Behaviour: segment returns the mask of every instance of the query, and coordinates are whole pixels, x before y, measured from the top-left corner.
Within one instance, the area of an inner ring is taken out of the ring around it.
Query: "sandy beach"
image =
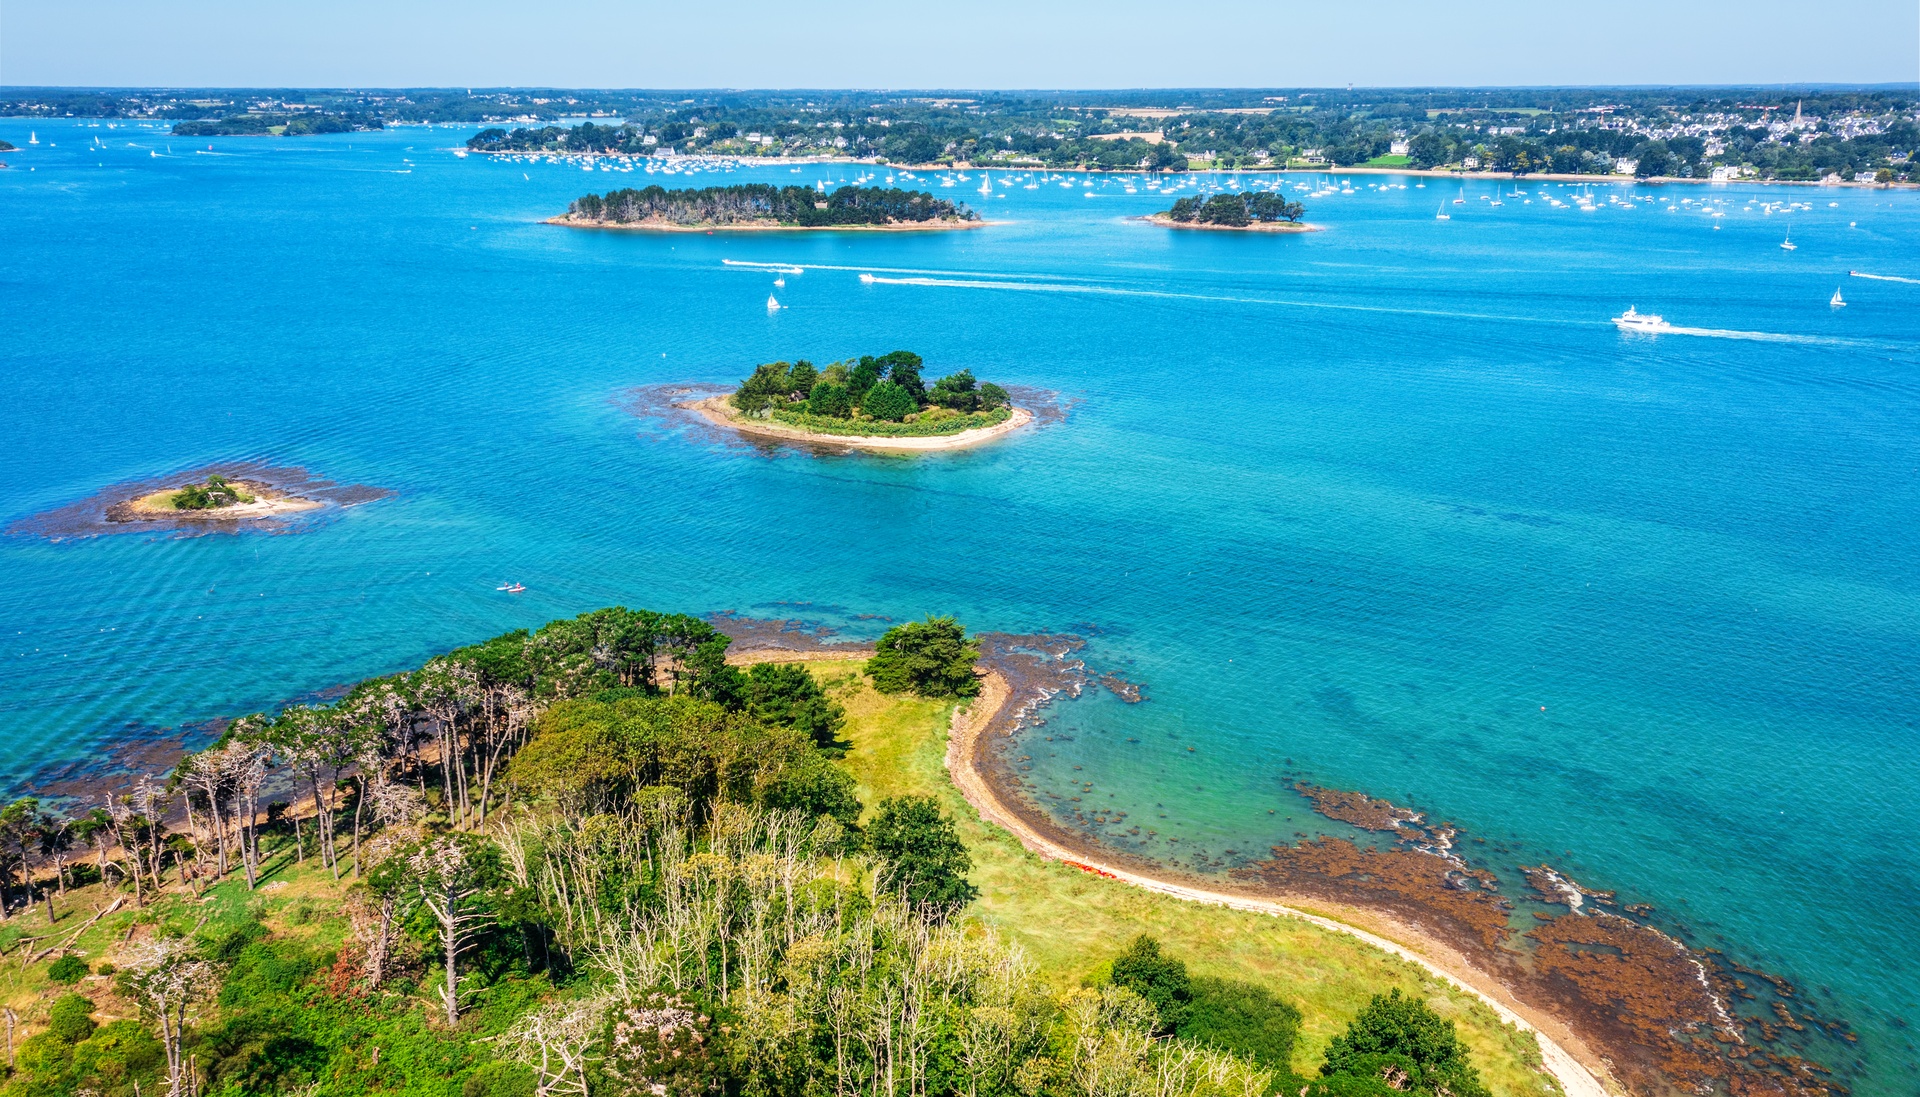
[[[572,228],[674,233],[747,232],[934,232],[973,229],[1001,223],[983,220],[931,220],[923,222],[897,222],[881,225],[853,225],[803,226],[764,222],[705,225],[690,225],[667,221],[615,222],[578,219],[569,214],[546,219],[544,223]]]
[[[987,674],[981,693],[967,708],[955,710],[945,764],[952,780],[981,818],[1014,834],[1033,853],[1102,874],[1134,886],[1191,901],[1301,919],[1330,930],[1347,934],[1420,966],[1485,1002],[1502,1020],[1537,1036],[1545,1065],[1569,1097],[1603,1097],[1623,1090],[1601,1063],[1600,1058],[1561,1023],[1519,1003],[1500,982],[1471,965],[1460,953],[1420,929],[1366,910],[1315,903],[1316,909],[1243,894],[1197,887],[1144,872],[1138,865],[1122,864],[1095,848],[1083,848],[1009,804],[982,770],[989,729],[1012,698],[1012,689],[1000,673]]]
[[[1161,212],[1140,218],[1146,222],[1165,227],[1178,229],[1265,233],[1299,233],[1325,231],[1325,226],[1302,222],[1252,222],[1243,226],[1237,226],[1195,222],[1178,222]]]
[[[1006,422],[949,435],[922,437],[844,436],[818,434],[775,423],[741,418],[722,395],[676,405],[694,411],[711,423],[752,436],[833,448],[902,452],[926,452],[965,449],[1008,435],[1031,422],[1033,413],[1017,406]]]

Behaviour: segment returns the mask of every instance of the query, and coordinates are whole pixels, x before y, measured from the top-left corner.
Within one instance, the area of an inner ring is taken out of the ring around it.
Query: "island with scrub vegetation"
[[[585,195],[571,203],[568,214],[549,219],[549,223],[577,227],[679,231],[763,229],[811,229],[922,230],[978,227],[985,223],[962,203],[955,203],[926,192],[894,188],[843,186],[829,193],[803,186],[778,187],[768,184],[737,185],[669,190],[658,185]]]
[[[1248,191],[1240,194],[1218,194],[1204,199],[1189,197],[1176,200],[1170,210],[1151,215],[1147,218],[1150,222],[1174,227],[1279,232],[1311,231],[1316,227],[1302,222],[1305,212],[1304,206],[1273,193]]]
[[[468,1097],[820,1097],[833,1094],[958,1097],[1527,1097],[1551,1090],[1516,1038],[1466,993],[1328,929],[1154,894],[1036,856],[969,810],[937,762],[951,715],[986,703],[979,642],[948,617],[894,627],[872,658],[730,651],[730,639],[699,618],[614,607],[496,637],[350,687],[337,699],[237,717],[216,740],[91,809],[22,798],[0,808],[0,937],[11,951],[0,979],[14,1051],[6,1097],[440,1094]]]
[[[146,493],[114,504],[107,509],[109,521],[126,522],[171,519],[200,519],[220,521],[241,521],[282,516],[319,507],[320,502],[284,493],[267,484],[210,473],[203,479]]]
[[[992,382],[981,382],[965,368],[928,384],[920,377],[924,359],[911,351],[897,350],[887,354],[846,359],[817,368],[809,361],[763,363],[729,395],[698,400],[690,406],[712,421],[751,434],[797,441],[812,441],[874,449],[958,449],[1002,435],[1032,420],[1031,412],[1014,406],[1006,389]]]

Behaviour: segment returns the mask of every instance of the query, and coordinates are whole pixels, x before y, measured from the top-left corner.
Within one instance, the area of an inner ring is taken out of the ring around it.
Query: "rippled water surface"
[[[1290,779],[1392,796],[1662,911],[1700,940],[1784,973],[1862,1033],[1857,1093],[1911,1093],[1920,931],[1915,671],[1920,651],[1920,284],[1848,277],[1848,270],[1920,279],[1920,196],[1858,189],[1600,186],[1585,213],[1568,187],[1369,178],[1306,203],[1325,233],[1280,237],[1168,231],[1129,220],[1166,202],[1116,182],[938,188],[1007,223],[938,235],[645,235],[569,231],[537,223],[583,191],[651,180],[569,166],[456,159],[450,128],[290,140],[170,138],[157,129],[2,121],[1,189],[0,525],[73,504],[111,484],[244,460],[395,492],[282,535],[0,537],[0,772],[15,781],[150,730],[248,710],[405,665],[455,644],[609,603],[837,621],[949,611],[978,629],[1089,632],[1088,658],[1147,686],[1145,705],[1091,695],[1058,708],[1030,779],[1043,791],[1081,787],[1227,864],[1313,827]],[[769,358],[826,359],[899,347],[948,370],[1060,392],[1067,421],[986,450],[914,459],[773,454],[633,416],[626,393],[639,385],[730,381]],[[694,176],[691,182],[851,180],[846,165]],[[1708,335],[1631,336],[1606,323],[1629,304]],[[769,315],[770,274],[725,261],[799,264]]]

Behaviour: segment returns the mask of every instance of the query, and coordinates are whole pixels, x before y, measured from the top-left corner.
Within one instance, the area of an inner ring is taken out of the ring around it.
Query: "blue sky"
[[[1920,74],[1920,4],[1913,0],[1670,0],[1412,3],[1405,0],[1202,0],[986,0],[936,5],[868,0],[829,2],[576,0],[567,4],[455,0],[0,0],[0,85],[418,86],[1062,88],[1264,86],[1873,82],[1914,81]]]

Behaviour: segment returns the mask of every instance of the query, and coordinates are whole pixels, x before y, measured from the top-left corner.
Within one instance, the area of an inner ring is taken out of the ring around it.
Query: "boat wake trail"
[[[1920,284],[1920,279],[1895,276],[1879,275],[1855,271],[1848,271],[1851,277],[1873,280],[1894,282],[1910,284]]]
[[[1807,344],[1835,344],[1852,342],[1816,336],[1670,326],[1659,329],[1661,334],[1671,334],[1730,339]]]

